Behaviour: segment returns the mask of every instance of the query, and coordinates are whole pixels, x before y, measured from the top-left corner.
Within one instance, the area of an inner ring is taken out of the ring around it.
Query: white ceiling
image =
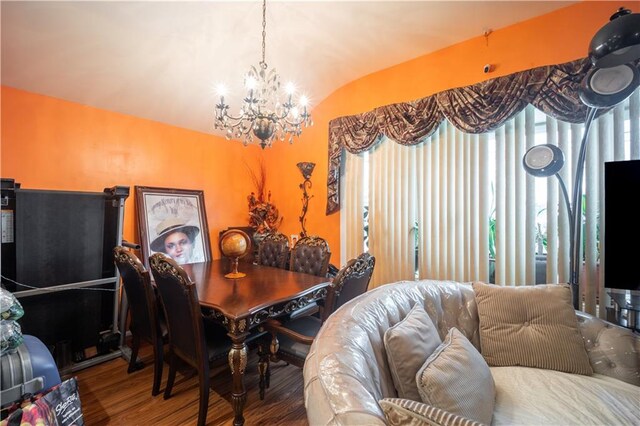
[[[3,85],[207,133],[213,133],[213,111],[217,96],[214,88],[223,81],[233,91],[226,98],[234,109],[239,105],[243,75],[261,60],[261,30],[262,6],[260,1],[158,2],[1,2],[1,81]],[[316,105],[338,88],[360,77],[482,34],[488,29],[497,29],[575,3],[563,1],[269,1],[267,5],[267,41],[266,62],[279,71],[284,83],[294,81]]]

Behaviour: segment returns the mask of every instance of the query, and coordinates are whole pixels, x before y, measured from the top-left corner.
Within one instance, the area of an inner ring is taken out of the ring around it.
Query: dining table
[[[245,341],[251,332],[267,320],[290,314],[326,297],[330,279],[323,277],[278,268],[246,263],[241,264],[239,271],[247,275],[241,278],[226,278],[225,274],[231,272],[231,260],[223,258],[205,262],[182,265],[192,281],[196,284],[199,300],[204,316],[220,323],[225,327],[232,342],[228,357],[229,364],[232,374],[232,405],[234,412],[234,425],[244,425],[243,410],[247,399],[244,376],[248,355],[247,345]]]

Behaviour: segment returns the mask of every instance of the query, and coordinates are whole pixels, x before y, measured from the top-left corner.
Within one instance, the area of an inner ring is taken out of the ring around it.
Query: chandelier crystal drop
[[[257,137],[261,148],[270,147],[275,139],[293,141],[293,136],[300,136],[303,126],[307,127],[313,125],[310,114],[307,109],[308,100],[305,96],[301,96],[296,104],[294,100],[295,86],[291,83],[287,84],[283,96],[280,85],[280,77],[274,68],[270,69],[265,61],[266,15],[266,0],[263,0],[262,17],[262,59],[256,67],[252,65],[244,80],[244,86],[248,91],[238,115],[233,115],[229,113],[230,106],[225,102],[223,89],[219,89],[220,95],[220,101],[215,107],[215,129],[225,130],[227,140],[236,139],[240,140],[246,145],[253,143]]]

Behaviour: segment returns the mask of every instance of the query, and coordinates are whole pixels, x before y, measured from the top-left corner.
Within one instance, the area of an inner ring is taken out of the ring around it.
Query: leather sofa
[[[378,400],[397,397],[385,353],[383,337],[386,330],[403,319],[416,303],[421,303],[437,327],[442,339],[451,327],[457,327],[480,350],[478,314],[472,285],[448,281],[423,280],[388,284],[367,292],[341,307],[326,322],[314,341],[304,367],[304,389],[306,410],[310,425],[385,425],[385,417]],[[492,424],[577,424],[604,422],[608,424],[625,423],[629,417],[616,417],[620,412],[637,417],[640,425],[640,371],[640,337],[630,331],[581,312],[577,312],[579,326],[594,374],[589,376],[522,367],[490,367],[496,386],[496,402]]]

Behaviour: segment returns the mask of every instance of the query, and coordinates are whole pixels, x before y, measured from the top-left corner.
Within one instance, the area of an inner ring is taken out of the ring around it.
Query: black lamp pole
[[[586,149],[590,127],[598,108],[589,108],[587,114],[584,132],[579,151],[573,189],[572,209],[568,207],[571,219],[570,240],[570,279],[569,283],[572,290],[572,301],[575,309],[580,309],[579,290],[579,276],[582,263],[580,253],[582,234],[582,195],[584,170],[584,166],[586,158]]]

